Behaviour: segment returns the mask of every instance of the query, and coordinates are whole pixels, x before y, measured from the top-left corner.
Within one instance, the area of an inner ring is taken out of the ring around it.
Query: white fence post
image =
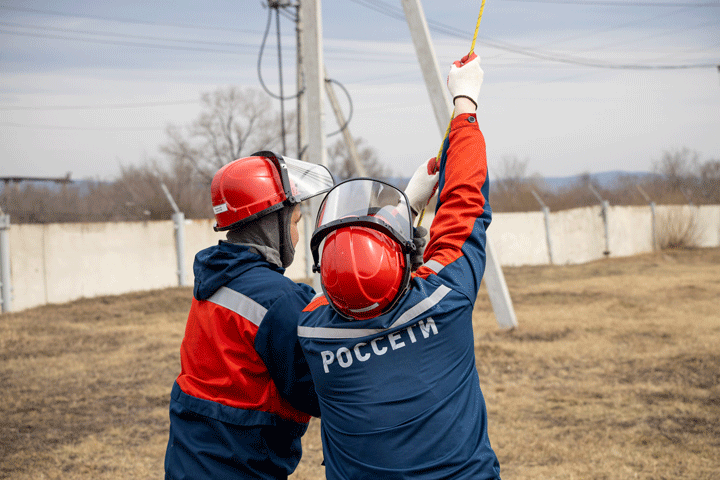
[[[541,206],[544,215],[544,219],[546,234],[546,239],[548,252],[549,262],[550,264],[554,264],[553,257],[553,252],[550,232],[549,221],[549,209],[539,196],[534,189],[531,189],[531,192],[534,196]]]
[[[657,236],[656,225],[656,216],[655,207],[656,205],[654,201],[652,201],[645,191],[639,185],[635,185],[645,199],[649,204],[651,212],[651,218],[652,240],[652,245],[653,251],[658,250]]]
[[[605,249],[602,253],[606,256],[610,256],[609,239],[608,215],[609,209],[609,202],[603,199],[597,191],[591,184],[587,184],[589,188],[596,197],[601,203],[601,212],[600,216],[602,217],[603,221],[605,241]]]
[[[10,223],[10,215],[4,214],[0,211],[0,285],[2,304],[2,313],[9,312],[12,310],[12,286],[11,281],[9,235]]]
[[[185,264],[184,260],[185,254],[185,220],[184,213],[180,212],[172,214],[172,219],[174,223],[176,247],[178,286],[187,286]]]
[[[186,273],[184,260],[185,254],[185,219],[184,214],[179,209],[164,182],[161,182],[161,187],[173,209],[175,213],[171,216],[174,224],[176,249],[178,286],[187,286],[186,277]]]

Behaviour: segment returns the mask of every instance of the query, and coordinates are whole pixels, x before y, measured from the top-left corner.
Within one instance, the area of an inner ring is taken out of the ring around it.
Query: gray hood
[[[291,219],[294,206],[293,205],[268,214],[244,225],[236,230],[227,231],[227,241],[234,244],[244,245],[262,256],[270,263],[279,267],[286,268],[292,264],[294,257],[295,250],[291,240],[290,229]]]

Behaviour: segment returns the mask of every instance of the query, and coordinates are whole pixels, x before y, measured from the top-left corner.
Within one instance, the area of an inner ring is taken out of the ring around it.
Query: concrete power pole
[[[303,39],[303,24],[301,6],[301,1],[298,0],[296,11],[296,61],[297,117],[297,155],[298,159],[307,161],[307,133],[306,129],[307,121],[307,105],[304,87],[303,58],[303,48],[304,44]],[[313,278],[312,263],[312,257],[310,245],[311,237],[311,228],[314,218],[310,202],[303,202],[300,206],[304,218],[303,223],[304,227],[303,232],[305,256],[305,278]]]
[[[402,4],[423,75],[442,138],[445,134],[452,110],[452,105],[446,93],[445,83],[439,69],[430,37],[429,31],[420,0],[402,0]],[[492,306],[498,323],[501,328],[512,328],[517,326],[517,321],[509,291],[500,265],[497,259],[489,237],[486,244],[486,268],[484,277]]]
[[[296,10],[296,83],[297,98],[296,100],[297,120],[297,159],[306,160],[304,148],[307,144],[305,127],[307,122],[307,111],[305,97],[303,75],[303,29],[302,14],[299,0]]]
[[[303,62],[302,66],[305,80],[305,99],[307,107],[307,133],[308,137],[307,154],[307,161],[327,166],[323,121],[324,117],[323,106],[323,92],[325,87],[324,74],[324,66],[322,50],[322,24],[320,0],[302,0],[300,10],[303,27],[302,43],[303,55]]]
[[[402,0],[403,7],[421,69],[439,129],[444,136],[453,109],[447,98],[445,83],[440,71],[433,46],[430,39],[429,31],[420,0]]]
[[[302,22],[302,46],[303,58],[302,69],[304,73],[305,85],[305,100],[307,108],[307,155],[303,157],[308,161],[326,166],[327,162],[323,124],[324,115],[323,111],[324,67],[322,48],[322,21],[320,0],[302,0],[299,11]],[[320,203],[319,199],[315,197],[309,201],[312,213],[305,224],[306,229],[311,229]],[[317,292],[321,291],[320,279],[318,275],[313,275],[309,267],[309,277],[313,278],[314,287]],[[311,266],[312,261],[308,256],[306,263],[307,267]]]

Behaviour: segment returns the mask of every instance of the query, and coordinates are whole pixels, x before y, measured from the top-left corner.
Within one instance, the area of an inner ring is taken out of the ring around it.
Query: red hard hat
[[[404,291],[408,281],[408,274],[406,256],[401,245],[383,233],[375,229],[361,226],[348,226],[330,232],[324,240],[320,270],[323,289],[327,298],[335,310],[345,317],[361,320],[373,318],[391,309]]]
[[[216,230],[224,230],[235,224],[252,216],[259,217],[261,213],[277,205],[281,207],[286,198],[280,174],[271,161],[267,158],[256,156],[238,159],[224,166],[215,174],[211,186],[211,197],[216,220]]]
[[[334,183],[332,176],[326,167],[284,157],[268,151],[263,151],[250,156],[233,161],[222,167],[215,175],[211,184],[211,199],[216,220],[215,230],[219,231],[234,228],[279,209],[286,205],[296,204],[330,189]]]

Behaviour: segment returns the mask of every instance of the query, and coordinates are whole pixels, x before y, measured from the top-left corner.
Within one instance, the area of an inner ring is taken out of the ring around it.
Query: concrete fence
[[[214,244],[225,236],[212,231],[213,220],[184,220],[182,268],[178,266],[177,228],[172,220],[147,222],[35,224],[11,225],[8,220],[0,238],[0,252],[7,252],[0,257],[0,272],[8,272],[2,275],[2,311],[15,311],[50,303],[62,303],[76,299],[193,284],[192,264],[195,252]],[[502,266],[584,263],[606,257],[623,257],[653,251],[654,238],[661,232],[653,232],[653,225],[660,229],[669,222],[691,224],[694,244],[699,247],[720,246],[720,206],[658,206],[652,210],[648,207],[609,207],[605,211],[599,206],[550,213],[547,217],[541,212],[515,213],[495,213],[488,233]],[[307,278],[308,267],[307,249],[298,244],[294,264],[285,272],[291,279]],[[300,224],[300,240],[304,241],[307,215]],[[433,217],[429,213],[422,224],[429,226]],[[184,272],[184,282],[179,277],[179,272]]]

